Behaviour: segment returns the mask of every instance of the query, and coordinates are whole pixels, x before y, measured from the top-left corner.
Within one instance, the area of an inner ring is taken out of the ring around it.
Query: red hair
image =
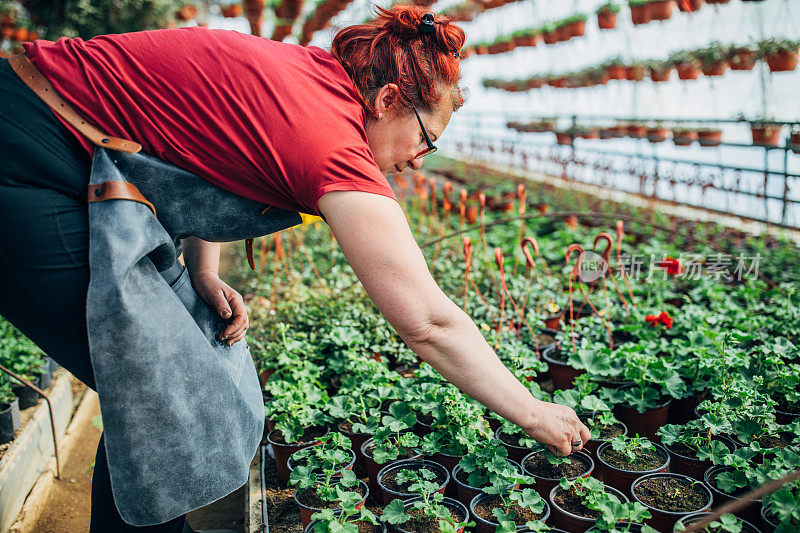
[[[399,98],[401,107],[409,109],[413,106],[431,113],[435,103],[441,100],[443,89],[452,91],[454,111],[463,104],[464,100],[458,84],[460,77],[460,52],[465,40],[464,31],[442,15],[435,17],[433,33],[424,33],[419,31],[421,19],[428,12],[423,7],[408,5],[397,5],[389,9],[378,8],[377,18],[369,23],[347,27],[336,34],[331,45],[331,54],[341,63],[361,94],[365,109],[369,115],[373,114],[374,100],[379,89],[390,82],[399,86]]]

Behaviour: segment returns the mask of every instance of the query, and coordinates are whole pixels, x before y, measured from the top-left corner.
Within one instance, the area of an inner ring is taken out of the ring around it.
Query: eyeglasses
[[[419,113],[414,106],[414,111],[417,118],[423,135],[426,143],[427,147],[417,154],[413,159],[417,159],[425,156],[437,151],[437,147],[433,144],[422,122]]]

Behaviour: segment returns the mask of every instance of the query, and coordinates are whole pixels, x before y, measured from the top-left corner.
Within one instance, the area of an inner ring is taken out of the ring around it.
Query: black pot
[[[662,465],[649,471],[627,471],[611,465],[604,460],[602,456],[603,451],[611,446],[610,442],[606,442],[597,449],[599,479],[606,484],[621,491],[627,496],[630,492],[631,486],[636,480],[644,475],[666,472],[670,463],[670,456],[666,449],[656,443],[652,443],[658,452],[659,451],[664,458]]]
[[[703,512],[709,509],[713,501],[713,497],[711,491],[705,484],[685,475],[670,473],[658,473],[654,474],[648,474],[639,478],[632,484],[631,491],[634,500],[647,507],[653,517],[645,520],[646,523],[659,531],[671,531],[678,520],[694,512]],[[700,485],[703,489],[707,496],[707,502],[704,507],[690,512],[676,512],[659,509],[651,506],[639,499],[636,493],[636,487],[646,480],[655,478],[669,478],[682,479],[694,485],[692,486]]]
[[[0,413],[0,444],[2,444],[13,440],[16,431],[21,425],[21,420],[18,399],[15,398],[10,404],[5,404],[3,409]]]
[[[20,384],[12,387],[12,391],[19,400],[19,409],[23,410],[36,405],[41,397],[37,392],[24,385]],[[41,378],[39,377],[29,382],[40,389]]]
[[[678,525],[679,523],[687,527],[699,521],[712,513],[709,512],[694,512],[678,520],[673,531],[674,533],[678,533]],[[761,530],[755,527],[749,522],[742,520],[742,533],[761,533]]]
[[[499,522],[488,521],[477,515],[474,508],[481,502],[494,496],[491,494],[482,493],[475,496],[470,503],[469,507],[471,516],[476,521],[475,533],[493,533],[499,525]],[[543,502],[545,505],[543,515],[539,520],[545,524],[550,515],[550,506],[545,498]],[[517,531],[523,531],[527,530],[526,526],[522,525],[517,526]]]
[[[718,506],[737,498],[737,496],[725,493],[718,489],[714,483],[715,476],[727,470],[732,470],[734,467],[722,466],[713,466],[704,472],[704,484],[709,487],[714,496],[714,500]],[[761,516],[762,500],[756,499],[748,506],[734,513],[738,517],[752,523],[758,523]]]
[[[386,487],[382,481],[387,474],[396,470],[400,470],[412,467],[426,468],[444,475],[445,480],[437,491],[443,494],[450,480],[450,474],[447,468],[437,462],[421,459],[423,460],[404,460],[395,462],[388,465],[381,469],[377,476],[377,481],[383,496],[383,502],[388,503],[395,499],[400,499],[405,501],[415,497],[416,493],[402,493]]]
[[[45,359],[45,363],[42,369],[42,373],[40,376],[40,383],[39,387],[42,389],[47,389],[52,386],[53,374],[54,368],[53,367],[54,361],[49,357]]]
[[[469,517],[469,513],[466,507],[460,502],[454,499],[445,496],[441,504],[452,509],[454,509],[461,513],[462,518],[461,522],[466,522]],[[411,533],[402,527],[402,525],[390,525],[390,530],[395,533]],[[410,499],[404,502],[404,509],[408,510],[414,502],[421,498],[418,496]],[[463,527],[457,531],[463,532]]]

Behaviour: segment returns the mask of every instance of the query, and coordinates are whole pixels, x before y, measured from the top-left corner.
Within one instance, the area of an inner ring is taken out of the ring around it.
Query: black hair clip
[[[424,14],[421,18],[418,28],[418,32],[422,34],[431,34],[435,33],[435,18],[433,13],[428,12]]]

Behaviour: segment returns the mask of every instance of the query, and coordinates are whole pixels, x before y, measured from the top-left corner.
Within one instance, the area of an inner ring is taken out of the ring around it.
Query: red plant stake
[[[497,327],[497,335],[494,347],[496,351],[499,341],[499,336],[502,328],[505,315],[504,316],[505,306],[505,278],[503,266],[503,256],[501,248],[495,248],[494,251],[495,261],[498,267],[502,290],[499,291],[500,305],[500,318]]]
[[[520,224],[518,242],[522,242],[524,237],[526,222],[524,217],[526,209],[526,192],[525,187],[522,183],[517,186],[517,191],[516,196],[518,200],[518,212],[520,219]],[[516,275],[519,262],[518,260],[518,256],[515,255],[513,274]]]
[[[583,285],[580,281],[580,265],[582,256],[585,252],[581,245],[574,243],[567,248],[565,256],[566,264],[569,265],[571,254],[575,251],[579,252],[577,260],[569,275],[569,296],[570,318],[570,335],[573,349],[576,350],[574,335],[574,328],[573,291],[573,283],[576,278],[578,281],[578,287],[585,300],[590,306],[593,311],[599,316],[609,335],[609,344],[613,350],[612,332],[605,320],[589,299],[588,294],[583,290]]]
[[[514,309],[520,317],[520,324],[524,324],[528,330],[531,336],[537,356],[540,355],[537,338],[524,315],[524,311],[518,306],[516,302],[510,294],[506,282],[505,274],[503,266],[503,255],[500,248],[495,248],[495,259],[498,266],[502,290]],[[510,326],[514,329],[513,320]],[[501,318],[501,325],[502,323],[502,316]],[[521,325],[520,327],[516,329],[521,329]],[[498,327],[498,334],[500,330]]]
[[[472,261],[472,241],[467,235],[462,238],[465,261],[464,293],[464,299],[463,310],[467,313],[467,307],[469,284],[469,277]]]
[[[617,234],[617,248],[616,252],[618,264],[620,265],[623,281],[626,287],[630,300],[632,306],[636,307],[635,300],[628,282],[627,277],[626,269],[622,263],[621,258],[621,248],[624,236],[624,224],[622,220],[618,220],[616,224]]]
[[[460,197],[460,202],[459,211],[460,215],[459,224],[459,230],[463,229],[465,221],[466,207],[467,194],[467,190],[462,188],[459,193]]]
[[[601,232],[595,237],[593,245],[596,247],[599,240],[605,239],[607,242],[607,246],[602,255],[606,263],[608,270],[608,275],[611,279],[617,293],[620,297],[624,305],[627,313],[628,311],[628,302],[621,292],[615,279],[610,263],[610,252],[613,245],[613,237],[605,232]],[[603,276],[603,290],[606,291],[605,282],[605,273]]]

